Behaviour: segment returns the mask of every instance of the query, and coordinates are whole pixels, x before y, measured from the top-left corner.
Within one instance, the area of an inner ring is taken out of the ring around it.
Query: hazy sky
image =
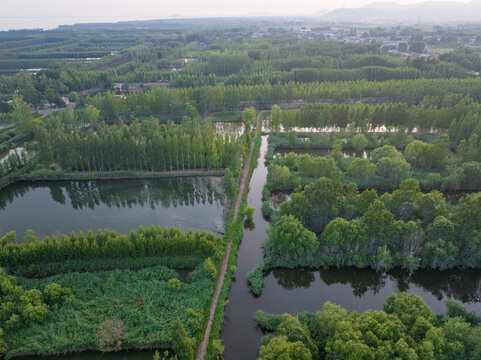
[[[260,13],[266,13],[274,15],[286,15],[309,14],[325,9],[331,9],[343,7],[360,7],[373,2],[375,0],[341,0],[337,1],[327,0],[244,0],[240,1],[224,0],[76,0],[0,0],[0,29],[3,30],[11,28],[54,27],[60,24],[71,24],[80,22],[109,21],[117,21],[139,19],[167,18],[177,14],[194,17],[213,16],[239,16]],[[412,4],[420,1],[412,0],[398,0],[394,2],[402,4]],[[457,0],[466,3],[470,0]]]

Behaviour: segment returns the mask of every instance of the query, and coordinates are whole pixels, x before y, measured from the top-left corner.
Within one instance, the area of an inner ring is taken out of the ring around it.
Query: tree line
[[[31,231],[27,233],[24,242],[16,242],[16,232],[10,232],[0,239],[0,261],[8,271],[13,273],[17,270],[27,269],[30,275],[34,275],[37,268],[44,264],[77,260],[95,261],[97,259],[129,259],[143,257],[157,257],[161,256],[176,257],[193,257],[204,258],[217,256],[219,252],[222,253],[223,242],[212,233],[197,231],[186,232],[173,227],[169,228],[155,227],[145,228],[141,226],[136,233],[133,229],[128,236],[107,230],[94,232],[90,230],[85,234],[81,232],[77,234],[73,232],[69,235],[64,234],[60,240],[54,235],[39,241]]]
[[[449,98],[445,98],[445,104],[440,107],[429,104],[422,106],[410,106],[404,103],[372,105],[366,104],[331,104],[313,103],[307,104],[296,110],[281,110],[282,125],[286,131],[294,127],[307,127],[320,128],[331,127],[363,131],[374,130],[380,127],[396,127],[400,129],[436,131],[445,130],[456,144],[463,139],[468,139],[473,133],[480,135],[481,127],[481,108],[478,103],[474,103],[468,99],[458,99],[449,104]]]
[[[158,119],[152,119],[127,125],[126,124],[109,126],[102,123],[95,131],[91,128],[86,131],[80,132],[65,128],[66,124],[59,124],[59,118],[55,117],[40,124],[36,130],[36,137],[39,142],[40,155],[45,165],[57,161],[63,170],[88,171],[106,171],[125,170],[148,171],[165,171],[199,169],[214,169],[223,168],[230,165],[236,168],[237,162],[242,161],[245,151],[245,145],[242,138],[236,139],[228,135],[215,134],[211,124],[207,123],[200,125],[196,119],[186,119],[183,125],[177,125],[173,123],[161,124]]]
[[[473,312],[467,311],[462,305],[451,300],[446,301],[447,313],[443,315],[435,315],[419,295],[402,293],[398,295],[393,293],[386,298],[381,311],[368,310],[362,313],[347,310],[329,302],[325,303],[322,310],[312,313],[302,313],[294,317],[290,314],[278,315],[268,314],[260,310],[256,314],[256,322],[268,334],[264,336],[258,360],[293,359],[307,360],[338,359],[354,359],[358,360],[403,358],[404,359],[478,359],[481,355],[481,348],[477,339],[481,336],[481,319]]]
[[[366,190],[360,193],[354,184],[343,186],[337,177],[330,179],[324,177],[291,194],[291,199],[281,204],[279,213],[273,216],[273,225],[268,231],[268,237],[263,246],[265,257],[264,263],[267,268],[278,267],[296,267],[343,266],[369,267],[379,271],[385,271],[397,267],[413,270],[422,268],[435,269],[445,269],[457,267],[479,268],[481,264],[480,229],[476,210],[481,200],[481,193],[465,195],[449,212],[443,194],[435,190],[429,193],[422,193],[417,182],[412,179],[404,180],[398,190],[382,195],[379,200],[376,190]]]
[[[239,85],[215,86],[202,86],[194,88],[171,89],[167,88],[159,88],[148,91],[129,94],[124,98],[117,98],[110,93],[86,97],[85,103],[92,105],[101,110],[101,117],[106,120],[122,118],[127,119],[133,114],[137,116],[164,115],[184,115],[188,104],[194,101],[198,110],[202,114],[216,110],[245,108],[249,104],[255,104],[260,105],[285,101],[300,100],[311,102],[326,100],[345,102],[355,99],[383,98],[389,101],[402,101],[409,105],[418,104],[437,107],[450,107],[455,105],[463,98],[468,98],[468,102],[481,102],[481,81],[477,79],[418,79],[414,80],[389,80],[382,82],[374,82],[365,80],[340,82],[302,83],[292,81],[285,84],[264,84],[248,86]]]
[[[371,187],[382,189],[395,189],[402,180],[415,176],[425,189],[436,189],[445,191],[454,190],[481,190],[481,165],[479,161],[481,152],[481,144],[478,135],[474,134],[467,140],[462,140],[457,147],[456,152],[451,150],[451,145],[448,135],[441,135],[432,143],[410,139],[402,153],[392,145],[383,145],[373,149],[368,158],[356,158],[344,156],[342,139],[337,139],[333,145],[328,156],[312,157],[308,154],[296,155],[293,151],[285,156],[277,156],[272,159],[267,180],[266,187],[269,191],[292,189],[300,185],[304,185],[319,177],[328,176],[335,171],[341,171],[345,177],[344,183],[353,182],[364,188]],[[351,138],[351,143],[362,151],[369,142],[365,134],[359,133]]]

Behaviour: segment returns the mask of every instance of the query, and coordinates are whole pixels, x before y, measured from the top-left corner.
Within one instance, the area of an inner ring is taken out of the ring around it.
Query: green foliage
[[[256,113],[257,113],[255,108],[251,107],[244,110],[242,114],[242,119],[244,124],[245,130],[245,134],[250,133],[251,129],[251,127],[255,124],[256,118]]]
[[[314,314],[304,313],[294,317],[290,315],[272,315],[257,311],[256,320],[262,329],[268,332],[263,341],[259,359],[276,359],[280,358],[293,359],[406,359],[475,359],[480,353],[479,341],[475,340],[480,333],[481,327],[475,323],[467,322],[457,315],[464,312],[462,308],[443,317],[438,317],[437,323],[431,311],[419,296],[402,293],[398,295],[392,294],[386,300],[383,311],[349,312],[329,302],[325,303],[323,309]],[[294,349],[298,352],[293,354]]]
[[[0,355],[2,355],[6,352],[7,348],[5,341],[3,339],[4,332],[3,329],[0,328]]]
[[[289,143],[294,144],[298,140],[297,135],[297,134],[294,130],[290,130],[288,133],[288,139]]]
[[[71,289],[63,287],[56,283],[52,283],[47,285],[44,291],[44,296],[46,303],[50,304],[61,303],[70,303],[74,301],[75,297]]]
[[[172,291],[169,287],[169,279],[179,279],[179,274],[174,270],[161,266],[155,266],[135,271],[127,270],[119,270],[81,273],[75,272],[43,278],[28,279],[16,277],[26,291],[45,288],[48,284],[55,283],[72,289],[75,299],[70,303],[65,303],[61,306],[50,306],[47,317],[43,323],[26,323],[19,327],[10,328],[4,337],[8,347],[8,356],[21,352],[38,352],[44,354],[61,352],[65,349],[96,349],[101,348],[107,351],[118,349],[129,349],[135,346],[153,347],[161,344],[170,348],[173,344],[170,327],[179,316],[189,339],[202,332],[202,321],[191,321],[194,313],[198,314],[195,319],[204,317],[215,281],[205,274],[201,265],[187,275],[179,291]],[[104,330],[101,337],[100,326]],[[119,325],[118,321],[122,322],[123,326]]]
[[[374,190],[367,190],[360,194],[353,183],[345,187],[336,179],[329,179],[324,177],[305,186],[303,190],[295,192],[291,194],[291,199],[281,204],[280,210],[280,214],[285,215],[293,215],[297,217],[306,228],[317,233],[322,232],[329,222],[337,217],[352,219],[357,217],[365,211],[377,196]]]
[[[236,183],[233,172],[230,168],[227,168],[224,174],[223,180],[222,182],[226,196],[230,198],[234,198],[236,194],[237,190]]]
[[[70,102],[78,102],[80,98],[77,92],[71,92],[70,94],[69,92],[68,98]]]
[[[131,259],[146,256],[188,256],[204,258],[215,255],[218,251],[222,251],[222,242],[211,233],[196,231],[195,233],[191,231],[187,233],[175,228],[152,227],[148,228],[140,227],[137,233],[133,231],[128,235],[121,235],[114,231],[98,231],[95,235],[90,230],[86,236],[82,233],[77,234],[73,233],[69,236],[63,235],[60,242],[55,236],[34,242],[24,243],[13,243],[10,236],[6,236],[0,240],[0,260],[10,272],[17,268],[31,265],[44,266],[49,263],[54,263],[59,261],[107,259]]]
[[[380,201],[375,190],[366,190],[360,194],[355,184],[342,185],[334,172],[332,179],[322,178],[292,193],[291,199],[282,203],[279,212],[280,217],[291,216],[292,223],[298,221],[305,229],[319,234],[317,250],[309,249],[310,260],[300,258],[296,260],[296,251],[284,249],[286,241],[274,241],[289,233],[277,234],[275,222],[264,245],[266,269],[273,267],[316,267],[320,265],[341,267],[345,266],[370,267],[378,271],[387,271],[395,267],[400,267],[412,271],[422,268],[448,269],[460,266],[479,267],[481,262],[481,220],[477,219],[478,194],[469,194],[462,198],[459,205],[451,207],[450,214],[443,194],[435,190],[429,193],[423,193],[417,181],[413,179],[407,179],[401,182],[399,189],[381,196]]]
[[[247,273],[247,279],[249,284],[249,288],[252,292],[252,293],[256,295],[260,295],[262,291],[262,289],[264,282],[264,267],[265,267],[264,263],[262,263],[257,265],[251,270]]]
[[[25,102],[22,96],[18,95],[13,95],[12,101],[13,113],[13,117],[16,122],[18,126],[26,130],[31,130],[32,125],[31,123],[32,119],[31,110],[30,106]]]
[[[268,125],[269,129],[273,132],[277,132],[280,131],[280,128],[282,120],[282,112],[281,108],[277,105],[274,105],[272,108],[269,119],[269,123]]]
[[[181,281],[179,279],[173,278],[171,279],[169,279],[168,284],[169,289],[173,291],[177,292],[181,291],[182,285]]]
[[[109,126],[106,122],[97,123],[96,114],[90,114],[88,118],[84,118],[83,114],[59,112],[37,124],[35,132],[39,145],[39,152],[44,164],[49,164],[55,161],[64,171],[109,171],[127,170],[151,172],[199,169],[216,169],[230,167],[232,171],[236,171],[236,162],[245,160],[244,147],[245,138],[215,133],[210,119],[203,120],[199,119],[186,120],[183,124],[177,125],[170,121],[165,125],[155,118],[135,123]],[[91,130],[79,132],[79,128],[90,128],[93,124],[102,130],[95,133]],[[232,187],[232,179],[228,179],[230,184]]]
[[[205,273],[209,276],[214,279],[217,278],[217,270],[215,266],[210,257],[204,261],[203,268]]]
[[[286,336],[278,336],[269,341],[268,345],[263,345],[260,350],[260,355],[259,360],[275,360],[279,359],[292,360],[312,360],[312,356],[309,351],[309,350],[303,343],[299,341],[295,342],[290,342]]]
[[[262,213],[264,217],[269,218],[271,217],[273,210],[271,206],[270,207],[270,203],[268,200],[264,200],[262,204]]]
[[[276,188],[277,187],[281,187],[288,183],[291,178],[291,173],[288,167],[284,166],[280,167],[281,166],[274,166],[270,172],[270,179]]]
[[[359,133],[352,138],[352,144],[355,149],[361,151],[365,149],[368,146],[369,142],[364,134],[360,133]]]
[[[253,219],[253,215],[255,211],[255,208],[251,206],[247,206],[244,211],[244,215],[248,220],[252,220]]]
[[[370,163],[371,162],[367,159],[356,158],[351,164],[347,170],[347,174],[352,177],[359,180],[367,180],[373,178],[376,174],[376,164]]]
[[[283,216],[271,227],[267,229],[268,239],[264,242],[263,247],[265,255],[265,262],[270,267],[287,267],[291,268],[299,266],[302,267],[317,267],[319,263],[318,256],[319,244],[315,234],[303,227],[300,221],[292,216]]]
[[[172,348],[176,354],[179,360],[194,360],[194,348],[189,338],[181,320],[178,317],[172,324],[170,329],[171,333],[172,341]]]

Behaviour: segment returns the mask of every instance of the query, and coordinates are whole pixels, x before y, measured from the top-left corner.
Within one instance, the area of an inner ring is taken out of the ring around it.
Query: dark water
[[[298,155],[308,154],[314,157],[323,157],[329,155],[331,149],[322,148],[324,149],[314,148],[311,149],[307,148],[291,149],[281,148],[277,148],[274,152],[275,154],[279,154],[283,156],[288,155],[291,151]],[[353,149],[342,149],[344,157],[357,157],[366,159],[371,158],[371,154],[372,150],[366,149],[368,150],[360,151]]]
[[[294,314],[304,311],[313,311],[321,310],[324,303],[329,300],[350,310],[363,311],[371,309],[380,310],[386,298],[390,293],[404,291],[420,295],[435,313],[444,313],[446,309],[444,303],[447,298],[453,298],[461,302],[469,309],[481,314],[481,270],[426,271],[410,274],[402,272],[395,272],[387,274],[379,274],[371,270],[350,268],[311,271],[280,269],[272,271],[266,276],[263,292],[260,297],[253,296],[247,288],[246,273],[262,260],[261,245],[266,236],[265,231],[269,224],[263,217],[261,213],[262,198],[261,194],[267,172],[263,159],[267,149],[267,138],[262,137],[261,157],[252,177],[248,197],[248,204],[256,209],[253,220],[254,228],[244,229],[244,236],[239,249],[237,268],[229,296],[229,302],[226,308],[226,320],[223,331],[223,340],[225,344],[225,360],[257,359],[262,333],[257,327],[253,319],[254,312],[260,309],[273,313],[289,313]]]
[[[221,184],[221,177],[180,177],[150,180],[124,180],[40,182],[31,184],[23,183],[10,186],[0,192],[0,235],[12,230],[16,231],[19,238],[29,229],[33,229],[39,237],[55,234],[108,228],[126,234],[132,229],[137,229],[140,225],[147,226],[155,225],[179,227],[184,230],[207,230],[219,234],[223,232],[225,224],[225,200]]]
[[[72,355],[61,356],[55,357],[47,357],[33,356],[23,357],[24,360],[43,359],[81,360],[152,360],[155,351],[151,350],[147,350],[143,351],[116,352],[108,353],[94,352],[90,351]],[[162,355],[164,351],[159,350],[160,354]]]

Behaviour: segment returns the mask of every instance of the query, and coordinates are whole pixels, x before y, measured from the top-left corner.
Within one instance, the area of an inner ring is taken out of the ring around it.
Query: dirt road
[[[232,238],[229,238],[229,241],[227,245],[225,254],[221,268],[216,289],[213,297],[208,321],[203,340],[199,346],[196,360],[203,360],[206,354],[207,347],[209,340],[215,313],[224,282],[232,246]],[[258,114],[256,129],[254,137],[247,160],[245,164],[240,183],[239,192],[234,205],[234,222],[237,217],[242,201],[243,196],[246,190],[250,171],[250,167],[255,146],[255,141],[262,126],[262,112]]]

